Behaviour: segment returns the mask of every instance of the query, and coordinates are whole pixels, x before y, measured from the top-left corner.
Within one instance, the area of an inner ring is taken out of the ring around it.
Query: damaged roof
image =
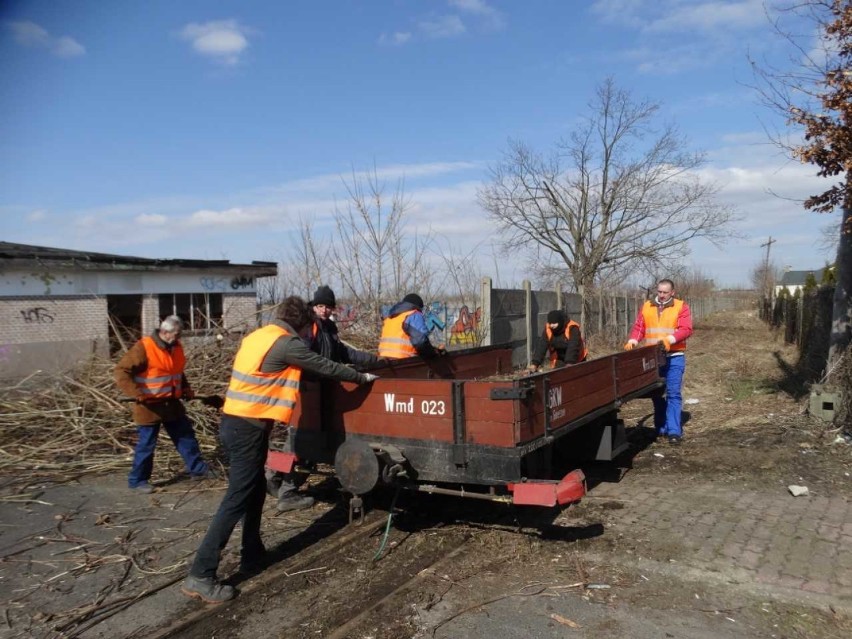
[[[55,269],[112,270],[142,270],[146,271],[155,270],[171,271],[189,269],[194,270],[205,269],[250,271],[255,277],[272,276],[277,275],[277,263],[266,261],[253,261],[249,264],[231,264],[229,260],[164,259],[129,256],[20,244],[0,241],[0,268],[20,268],[47,267]]]

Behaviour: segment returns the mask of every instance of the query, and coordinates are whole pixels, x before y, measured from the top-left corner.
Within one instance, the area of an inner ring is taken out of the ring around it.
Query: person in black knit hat
[[[340,339],[337,326],[332,316],[336,306],[336,297],[334,292],[328,285],[321,285],[316,290],[309,304],[312,308],[315,316],[308,346],[311,351],[335,362],[352,365],[357,370],[380,361],[375,354],[351,348]],[[297,491],[304,478],[292,473],[288,474],[272,471],[267,471],[268,492],[277,497],[277,511],[283,512],[308,508],[314,504],[314,498]]]
[[[445,352],[443,347],[434,347],[428,338],[429,332],[423,313],[424,303],[422,298],[416,293],[409,293],[398,303],[392,307],[384,321],[379,346],[379,356],[387,358],[396,359],[419,356],[425,359],[433,358]]]
[[[555,368],[582,362],[587,358],[588,354],[583,341],[579,324],[569,319],[563,310],[553,310],[548,313],[546,324],[528,368],[530,372],[538,371],[548,352],[551,368]]]
[[[310,303],[316,316],[313,337],[310,347],[313,351],[336,362],[352,365],[358,367],[374,364],[378,361],[378,357],[371,353],[355,349],[347,345],[340,339],[337,326],[332,316],[336,307],[336,299],[334,291],[328,285],[322,285],[317,288]]]

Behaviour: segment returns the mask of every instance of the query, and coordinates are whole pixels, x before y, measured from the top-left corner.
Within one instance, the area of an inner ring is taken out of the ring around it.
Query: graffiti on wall
[[[229,290],[254,290],[254,278],[250,276],[241,275],[235,276],[229,279],[224,277],[203,276],[199,278],[199,282],[202,289],[207,292],[226,292]]]
[[[451,325],[448,343],[452,345],[457,345],[474,346],[479,344],[481,335],[480,326],[482,311],[481,307],[476,307],[473,313],[470,311],[467,305],[463,305],[458,311],[458,316]]]
[[[481,306],[472,310],[466,304],[459,307],[450,307],[441,301],[432,301],[424,307],[423,314],[431,341],[436,344],[445,343],[449,345],[464,346],[475,346],[479,344],[482,336],[480,328],[482,312]],[[353,326],[360,316],[358,307],[342,304],[336,308],[334,318],[340,328],[346,330]],[[385,305],[381,307],[382,317],[386,317],[393,305]]]
[[[254,278],[242,275],[240,276],[236,276],[231,279],[230,284],[231,289],[236,290],[240,289],[253,288],[254,284]]]
[[[34,307],[29,309],[22,309],[20,312],[25,323],[30,324],[36,323],[45,324],[50,324],[54,322],[54,318],[45,307]]]

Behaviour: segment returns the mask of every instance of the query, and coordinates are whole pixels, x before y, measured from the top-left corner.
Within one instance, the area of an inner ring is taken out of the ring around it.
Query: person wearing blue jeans
[[[659,368],[660,376],[666,380],[665,395],[657,395],[653,396],[654,412],[654,422],[657,435],[672,438],[681,439],[683,434],[681,413],[682,415],[682,382],[685,369],[685,355],[680,354],[666,356],[666,364]]]
[[[128,484],[130,488],[135,489],[140,486],[147,485],[152,474],[154,457],[161,425],[166,431],[184,462],[188,473],[194,477],[205,477],[208,473],[208,466],[203,459],[192,425],[185,415],[176,419],[148,425],[137,425],[138,442],[134,452],[133,464],[128,477]]]
[[[624,346],[625,350],[631,350],[641,344],[645,346],[659,344],[666,350],[666,362],[660,369],[660,376],[666,380],[665,395],[657,395],[653,397],[654,411],[654,422],[657,436],[667,437],[670,444],[679,444],[683,438],[682,419],[682,382],[685,369],[685,359],[686,341],[692,334],[693,328],[690,308],[685,301],[675,298],[674,283],[669,279],[660,279],[657,284],[657,294],[653,301],[649,300],[644,303],[638,314],[630,333],[630,337]]]
[[[210,470],[202,457],[192,424],[186,415],[182,399],[191,399],[195,396],[184,375],[185,355],[179,339],[183,321],[175,315],[164,318],[157,330],[141,339],[122,356],[114,370],[115,383],[125,395],[135,400],[133,419],[137,427],[138,441],[134,453],[133,465],[128,477],[128,488],[138,493],[147,494],[153,491],[150,481],[157,442],[161,425],[165,429],[185,463],[187,472],[194,478],[208,477]]]

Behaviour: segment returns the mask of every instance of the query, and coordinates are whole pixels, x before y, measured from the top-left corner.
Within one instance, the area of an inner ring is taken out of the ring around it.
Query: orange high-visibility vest
[[[683,300],[675,299],[672,305],[664,308],[662,313],[658,314],[656,304],[649,300],[645,302],[642,310],[645,326],[644,345],[653,344],[674,334],[677,326],[677,321],[684,304]],[[670,351],[685,351],[687,342],[681,341],[670,346]]]
[[[577,363],[584,361],[588,357],[588,353],[581,332],[580,335],[580,356]],[[580,332],[580,326],[577,322],[570,320],[566,323],[565,332],[566,339],[568,338],[571,327],[576,326]],[[550,358],[551,368],[557,364],[558,358],[556,352],[553,348],[550,348]],[[545,325],[546,337],[549,344],[552,339],[553,334],[549,325]]]
[[[160,348],[151,336],[144,336],[141,341],[145,349],[147,362],[147,369],[134,376],[139,394],[151,399],[181,398],[182,393],[182,380],[185,363],[185,355],[180,343],[175,343],[170,350]]]
[[[261,367],[268,353],[279,338],[291,334],[277,325],[268,325],[253,332],[244,338],[236,356],[228,389],[226,393],[223,412],[231,415],[257,419],[273,419],[288,424],[299,396],[299,383],[302,371],[299,367],[289,366],[285,370],[272,373],[261,372]]]
[[[394,317],[389,317],[384,320],[378,351],[379,357],[392,358],[405,358],[417,356],[417,351],[411,342],[410,338],[405,332],[403,328],[404,321],[412,314],[419,311],[410,310],[402,313]]]

